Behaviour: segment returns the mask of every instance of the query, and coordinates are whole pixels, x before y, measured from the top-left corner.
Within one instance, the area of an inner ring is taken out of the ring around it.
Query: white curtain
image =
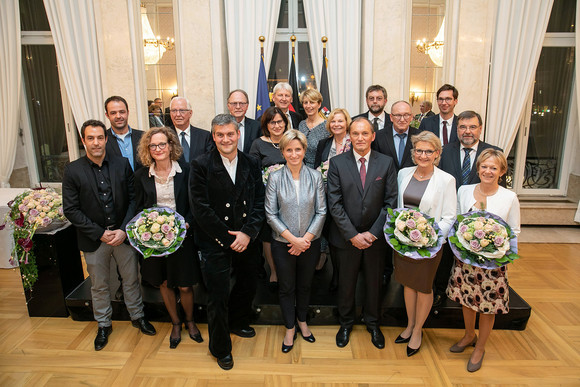
[[[265,36],[264,49],[264,58],[266,73],[267,75],[273,50],[281,0],[224,0],[227,48],[229,58],[229,90],[240,89],[244,90],[249,94],[248,116],[254,117],[258,75],[260,59],[260,47],[259,36]]]
[[[104,121],[103,95],[100,65],[93,0],[78,1],[74,0],[44,0],[44,3],[54,42],[57,58],[76,124],[78,130],[87,119],[98,119]]]
[[[4,0],[0,6],[0,33],[2,37],[0,44],[0,93],[3,99],[3,108],[0,117],[0,158],[0,187],[10,187],[9,181],[14,165],[19,128],[20,106],[19,108],[21,85],[21,37],[19,7],[18,0]]]
[[[490,81],[486,130],[486,142],[500,147],[508,154],[516,137],[518,125],[530,88],[535,77],[535,73],[541,51],[547,25],[550,15],[553,0],[523,0],[519,1],[501,0],[497,2],[495,31],[492,46]]]
[[[304,9],[315,76],[319,86],[322,67],[322,58],[323,46],[321,40],[323,36],[327,37],[326,51],[328,62],[328,76],[331,108],[346,108],[351,115],[358,114],[361,100],[361,84],[360,80],[361,68],[361,43],[362,9],[361,0],[304,0]]]
[[[580,116],[580,60],[576,59],[575,61],[576,85],[577,105],[578,103],[577,111]],[[580,33],[576,31],[575,38],[575,52],[578,53],[580,49]],[[574,221],[580,223],[580,201],[575,216]],[[580,8],[577,4],[576,11],[576,27],[580,21]],[[577,161],[580,156],[578,154],[574,157]],[[580,125],[578,125],[578,130],[580,135]],[[579,135],[577,143],[580,141],[580,137]],[[580,123],[580,119],[578,122]]]

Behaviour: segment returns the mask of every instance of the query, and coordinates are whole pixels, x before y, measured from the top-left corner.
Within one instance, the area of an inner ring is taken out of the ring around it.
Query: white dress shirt
[[[189,127],[185,130],[182,130],[178,128],[175,128],[177,133],[178,138],[181,145],[182,136],[181,133],[184,132],[185,134],[185,138],[187,142],[191,149],[191,138],[190,134],[191,130],[191,126],[187,126]]]
[[[439,115],[440,119],[439,127],[440,125],[439,137],[441,141],[441,144],[443,145],[445,144],[443,134],[443,122],[446,121],[447,123],[447,142],[450,142],[452,126],[453,125],[454,115],[452,115],[450,119],[446,120],[445,120],[440,116]]]
[[[470,153],[470,169],[474,169],[473,168],[475,160],[475,156],[477,152],[479,141],[469,148],[473,150]],[[463,162],[465,158],[465,153],[464,149],[467,148],[461,144],[460,147],[460,166],[463,166]]]
[[[384,127],[386,119],[386,112],[383,111],[382,114],[377,117],[375,116],[369,111],[368,115],[367,119],[368,118],[371,123],[374,123],[374,119],[377,118],[378,118],[377,125],[378,123],[378,130],[382,130]]]
[[[369,159],[371,151],[370,149],[369,151],[366,155],[362,156],[360,155],[355,151],[353,152],[355,157],[356,163],[360,174],[360,169],[362,165],[361,161],[360,163],[360,158],[364,157],[365,159],[365,167],[368,172]]]
[[[245,116],[244,118],[238,125],[240,136],[238,140],[238,144],[237,146],[238,150],[243,151],[244,142],[245,124]]]
[[[230,162],[227,158],[220,154],[221,157],[225,168],[229,175],[233,183],[235,184],[235,180],[237,169],[237,164],[238,160],[237,153],[235,158]]]

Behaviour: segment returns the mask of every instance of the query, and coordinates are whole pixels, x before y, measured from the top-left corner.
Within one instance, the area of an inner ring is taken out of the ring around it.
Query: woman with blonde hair
[[[322,95],[315,89],[308,89],[303,91],[300,97],[301,102],[307,117],[306,119],[300,122],[298,129],[301,132],[306,136],[307,142],[307,147],[304,159],[305,164],[311,168],[315,168],[319,166],[315,164],[315,159],[318,143],[325,138],[329,137],[329,133],[326,129],[326,120],[321,116],[320,111],[321,104],[323,100]]]

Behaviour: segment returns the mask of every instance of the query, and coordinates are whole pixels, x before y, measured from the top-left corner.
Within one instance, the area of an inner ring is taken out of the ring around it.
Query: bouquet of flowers
[[[142,211],[129,222],[126,227],[126,231],[131,245],[147,259],[152,256],[163,256],[168,255],[176,251],[181,245],[185,237],[186,232],[185,221],[181,215],[167,207],[153,207]]]
[[[483,211],[475,211],[463,215],[459,215],[449,234],[449,242],[455,256],[463,262],[472,265],[487,269],[491,269],[499,267],[511,262],[519,257],[517,254],[517,240],[516,236],[504,220],[493,214]]]
[[[62,202],[62,196],[50,188],[42,189],[27,190],[8,203],[10,210],[6,216],[4,224],[0,225],[0,230],[5,228],[7,222],[14,224],[13,236],[14,240],[14,246],[10,260],[12,267],[20,266],[24,290],[31,290],[38,277],[38,272],[33,247],[32,239],[37,229],[47,232],[63,227],[68,222],[63,213]]]
[[[322,162],[320,166],[315,169],[320,172],[321,172],[324,183],[328,182],[327,181],[327,177],[329,165],[329,160]]]
[[[268,180],[268,178],[271,173],[280,169],[285,165],[283,164],[275,164],[273,165],[272,165],[263,169],[262,173],[262,177],[264,185],[266,185]]]
[[[434,219],[422,213],[417,209],[407,209],[403,208],[393,209],[389,208],[384,233],[388,244],[396,251],[402,255],[415,259],[424,259],[434,257],[441,248],[444,239],[437,224]]]

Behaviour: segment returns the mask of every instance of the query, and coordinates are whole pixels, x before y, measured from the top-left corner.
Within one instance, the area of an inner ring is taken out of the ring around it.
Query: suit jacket
[[[434,172],[426,188],[419,205],[419,210],[434,218],[441,230],[444,236],[447,237],[448,232],[455,220],[457,207],[456,191],[454,187],[454,178],[449,174],[436,167],[435,167]],[[417,167],[404,168],[399,171],[397,180],[398,184],[398,202],[397,207],[400,208],[404,207],[404,193]]]
[[[244,123],[244,137],[243,152],[247,154],[249,153],[252,144],[254,140],[262,135],[261,126],[259,121],[246,117],[245,116]]]
[[[303,120],[303,119],[300,114],[297,113],[292,111],[289,111],[292,123],[292,128],[298,130],[299,123]]]
[[[419,128],[420,131],[427,130],[432,132],[438,137],[440,137],[439,132],[440,134],[440,115],[439,114],[424,118],[421,122]],[[449,139],[449,143],[458,142],[457,129],[457,124],[458,124],[456,114],[454,117],[450,135]]]
[[[317,150],[315,156],[314,167],[317,168],[321,165],[321,163],[327,160],[332,146],[332,142],[334,141],[334,135],[325,139],[320,140],[317,146]]]
[[[133,163],[135,171],[143,166],[138,156],[138,146],[142,136],[144,133],[143,131],[131,128],[131,137],[133,153],[134,163]],[[110,155],[123,156],[120,149],[116,138],[111,133],[112,129],[110,127],[106,132],[107,136],[106,153]]]
[[[412,143],[410,137],[421,132],[413,127],[409,127],[408,133],[401,163],[401,165],[399,165],[392,129],[388,130],[380,130],[376,135],[371,148],[392,158],[397,172],[402,168],[414,166],[411,156]]]
[[[424,119],[431,116],[435,115],[435,113],[431,110],[427,112],[423,118]],[[416,114],[414,117],[415,120],[419,120],[421,117],[422,113],[418,113],[420,114]]]
[[[136,210],[138,212],[157,205],[157,195],[154,176],[149,176],[149,167],[143,167],[135,172],[135,182]],[[185,220],[189,225],[193,225],[193,216],[190,210],[189,193],[189,187],[188,182],[190,169],[187,164],[180,162],[179,165],[182,171],[174,176],[174,196],[176,204],[176,211],[183,216]],[[191,227],[188,231],[193,229]]]
[[[443,148],[439,168],[453,176],[456,182],[456,189],[463,185],[462,178],[462,165],[460,155],[461,150],[459,141],[447,144],[448,145]],[[478,148],[475,157],[472,153],[470,157],[474,157],[476,161],[483,150],[490,148],[502,151],[502,149],[479,140]],[[470,172],[467,184],[476,184],[480,182],[476,167],[475,161]],[[502,178],[502,185],[505,186],[505,182]]]
[[[385,111],[385,123],[383,129],[380,130],[386,129],[392,127],[392,122],[390,118],[390,114]],[[368,110],[365,112],[353,117],[352,118],[353,121],[357,118],[363,117],[368,119],[368,118],[370,111]]]
[[[397,201],[396,170],[393,161],[390,157],[372,150],[368,162],[365,188],[362,187],[360,176],[353,150],[331,158],[327,177],[328,191],[328,207],[333,219],[330,226],[329,242],[339,248],[346,248],[350,243],[350,239],[359,233],[368,231],[379,239],[375,243],[387,243],[382,236],[388,208],[394,208]]]
[[[183,153],[179,160],[182,163],[190,163],[194,159],[203,154],[213,149],[214,145],[213,139],[210,132],[200,128],[190,125],[190,147],[189,160],[185,160]],[[181,143],[181,138],[178,134],[178,139]],[[174,127],[173,129],[177,134],[177,131]]]
[[[79,250],[93,253],[101,244],[100,239],[105,231],[107,224],[105,217],[105,209],[98,195],[97,183],[94,173],[87,157],[86,156],[72,162],[65,166],[62,185],[63,203],[64,216],[76,227]],[[117,223],[114,228],[125,230],[125,226],[135,214],[134,175],[128,160],[122,157],[106,154],[105,159],[108,163],[109,174]]]
[[[242,152],[237,153],[238,160],[235,185],[231,179],[223,164],[220,154],[216,148],[191,161],[190,170],[189,190],[190,194],[190,208],[192,208],[194,220],[194,240],[201,250],[227,250],[236,238],[227,231],[241,231],[249,236],[254,241],[258,235],[265,218],[264,201],[264,185],[262,181],[261,169],[258,161]]]

